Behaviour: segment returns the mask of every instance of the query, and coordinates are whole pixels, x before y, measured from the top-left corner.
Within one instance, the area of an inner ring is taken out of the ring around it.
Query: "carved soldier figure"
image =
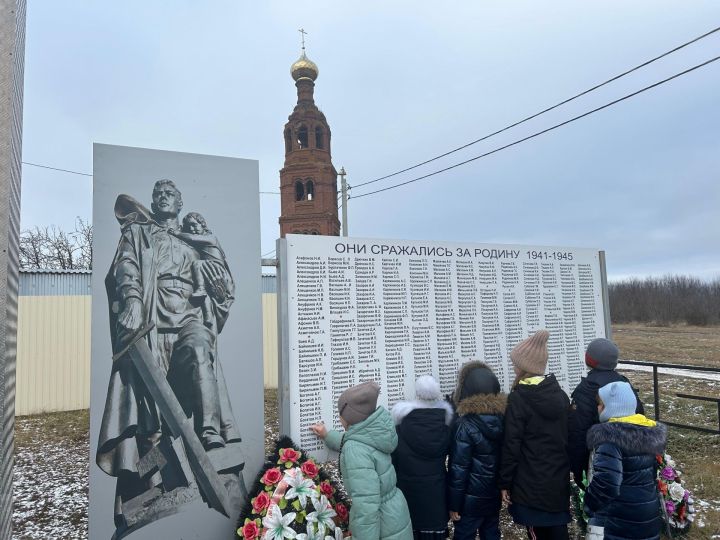
[[[181,193],[171,180],[158,180],[153,188],[151,212],[129,195],[119,195],[115,205],[115,214],[121,226],[121,238],[106,281],[110,310],[110,320],[113,352],[121,351],[139,329],[155,324],[144,338],[188,417],[192,417],[196,433],[206,450],[223,447],[229,442],[240,442],[217,352],[217,336],[221,332],[234,299],[234,283],[227,263],[223,261],[224,267],[209,276],[207,292],[209,310],[194,298],[193,264],[203,258],[195,248],[167,231],[179,229],[178,215],[183,205]],[[164,487],[158,473],[149,480],[141,478],[137,469],[137,462],[161,441],[167,429],[147,388],[127,358],[118,358],[112,367],[96,458],[97,463],[104,472],[118,478],[116,493],[116,526],[122,527],[122,503],[156,486]]]

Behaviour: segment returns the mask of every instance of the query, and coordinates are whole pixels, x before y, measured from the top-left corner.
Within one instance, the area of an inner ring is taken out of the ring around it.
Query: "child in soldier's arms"
[[[225,272],[225,255],[217,238],[208,227],[205,218],[197,212],[189,212],[183,219],[182,231],[168,230],[168,233],[182,240],[196,249],[202,259],[192,263],[192,271],[195,290],[192,297],[196,299],[202,300],[203,314],[209,327],[212,323],[207,303],[207,288],[211,285],[215,287],[219,296],[218,300],[222,302],[228,290],[217,290],[219,284],[223,282],[221,278]]]

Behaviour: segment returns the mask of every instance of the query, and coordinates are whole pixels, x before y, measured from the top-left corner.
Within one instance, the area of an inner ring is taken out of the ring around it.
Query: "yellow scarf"
[[[533,376],[535,377],[531,377],[523,379],[519,382],[519,384],[528,385],[538,385],[544,380],[545,376]]]
[[[647,418],[641,414],[635,414],[628,416],[624,417],[620,417],[610,418],[607,422],[617,422],[628,423],[642,426],[651,427],[656,426],[656,421]]]

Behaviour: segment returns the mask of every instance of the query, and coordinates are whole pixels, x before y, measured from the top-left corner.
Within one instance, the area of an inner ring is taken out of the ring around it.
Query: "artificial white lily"
[[[289,525],[292,523],[296,516],[296,512],[289,512],[284,515],[278,506],[274,504],[269,507],[266,517],[264,517],[262,522],[265,529],[264,540],[282,540],[286,538],[292,539],[296,538],[297,534]]]
[[[350,537],[346,538],[344,538],[342,529],[339,527],[335,527],[334,536],[325,536],[324,540],[349,540]]]
[[[300,469],[296,468],[286,474],[284,480],[290,487],[285,494],[286,499],[290,500],[297,497],[302,508],[306,507],[308,497],[312,497],[315,492],[315,484],[309,479],[305,478]]]
[[[319,498],[313,498],[312,503],[315,510],[307,515],[308,522],[316,522],[318,525],[318,533],[324,536],[326,529],[335,530],[335,524],[332,518],[337,515],[335,511],[330,504],[326,496],[323,495]]]
[[[317,528],[313,522],[307,521],[307,528],[306,526],[307,533],[301,533],[296,536],[296,540],[323,540],[323,534],[320,534]]]

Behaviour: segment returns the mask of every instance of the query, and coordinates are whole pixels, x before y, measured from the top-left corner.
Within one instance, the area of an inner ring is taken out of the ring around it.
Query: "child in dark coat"
[[[398,445],[392,456],[397,475],[397,486],[404,494],[408,504],[415,540],[442,540],[447,537],[448,516],[446,502],[445,484],[446,480],[446,460],[450,443],[450,427],[453,417],[452,407],[443,399],[438,382],[430,374],[418,378],[415,385],[416,400],[397,402],[391,410],[398,436]]]
[[[592,451],[592,463],[589,474],[590,480],[584,499],[589,519],[588,539],[622,540],[635,539],[653,540],[659,539],[662,524],[656,480],[656,455],[664,453],[667,431],[666,426],[647,419],[643,414],[635,414],[636,400],[633,389],[628,382],[613,382],[599,389],[598,410],[601,423],[591,427],[587,436],[587,442]]]
[[[585,363],[591,369],[571,394],[572,401],[569,422],[568,448],[572,472],[575,482],[581,486],[583,473],[587,471],[590,454],[586,444],[586,438],[589,428],[600,421],[598,416],[596,398],[599,389],[612,382],[628,382],[627,378],[615,371],[618,361],[619,352],[616,344],[605,338],[597,338],[589,343],[585,356]],[[635,413],[644,414],[644,407],[637,395],[637,391],[633,389],[637,402]]]
[[[501,538],[499,527],[499,512],[501,505],[500,491],[497,485],[503,429],[503,415],[507,397],[500,393],[500,385],[492,370],[484,363],[472,360],[463,366],[453,398],[457,411],[457,419],[454,423],[448,470],[448,506],[451,518],[454,522],[454,540],[473,540],[478,532],[481,540],[497,540]]]
[[[515,523],[525,526],[530,539],[568,540],[567,524],[571,519],[569,510],[570,484],[569,474],[570,470],[567,452],[567,427],[569,399],[552,374],[544,375],[548,359],[547,342],[550,334],[545,330],[540,330],[532,336],[521,342],[511,351],[510,355],[516,374],[516,380],[508,399],[504,421],[504,439],[499,484]]]

